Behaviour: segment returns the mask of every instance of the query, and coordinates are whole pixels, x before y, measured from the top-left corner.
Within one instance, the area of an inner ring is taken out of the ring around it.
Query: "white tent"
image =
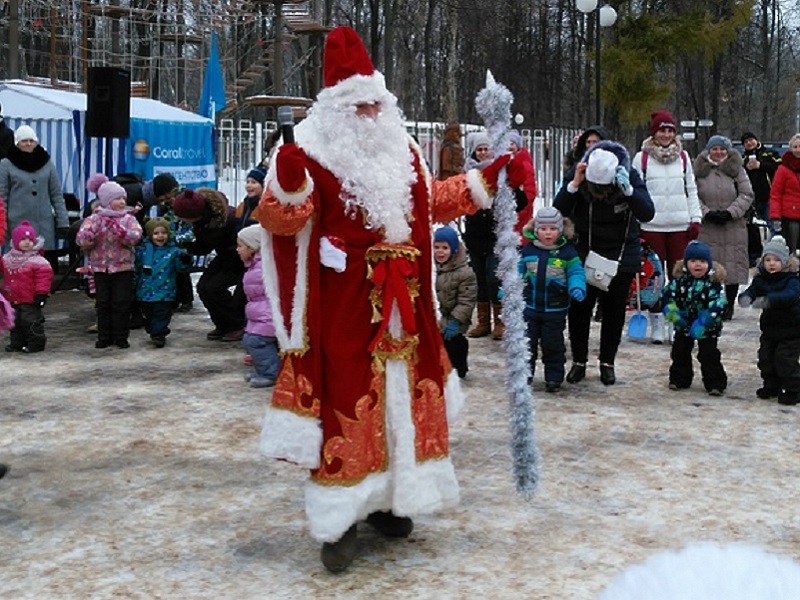
[[[152,164],[152,159],[146,167],[136,163],[138,156],[134,156],[134,142],[130,139],[87,138],[84,133],[87,104],[86,94],[49,88],[20,81],[0,81],[0,103],[7,126],[14,129],[23,124],[31,125],[37,133],[41,145],[49,152],[61,179],[63,192],[73,194],[83,202],[88,198],[84,182],[93,172],[107,172],[106,150],[110,150],[110,176],[127,171],[139,172],[146,178],[165,171],[174,172],[182,167],[203,168],[201,183],[215,182],[213,147],[213,120],[149,99],[131,98],[130,110],[132,137],[136,128],[139,134],[146,125],[151,136],[160,131],[174,139],[177,131],[192,130],[195,137],[208,138],[208,150],[191,152],[191,159],[184,160],[179,166]],[[151,139],[148,146],[155,145]],[[166,153],[175,156],[178,152]]]

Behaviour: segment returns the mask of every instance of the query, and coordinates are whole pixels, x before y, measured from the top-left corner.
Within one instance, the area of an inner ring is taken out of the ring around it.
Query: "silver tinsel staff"
[[[517,222],[516,202],[512,191],[507,184],[506,169],[502,169],[498,178],[498,190],[494,200],[495,231],[497,240],[494,251],[498,261],[497,274],[502,284],[502,318],[506,328],[503,337],[507,371],[506,383],[510,397],[510,413],[511,445],[514,477],[517,492],[527,498],[533,497],[538,482],[539,464],[539,453],[535,442],[533,401],[528,380],[530,373],[530,354],[524,319],[523,281],[518,272],[518,235],[514,228]],[[486,86],[476,97],[476,109],[486,125],[495,157],[507,152],[509,141],[510,108],[513,101],[513,95],[505,86],[495,81],[491,73],[487,71]]]

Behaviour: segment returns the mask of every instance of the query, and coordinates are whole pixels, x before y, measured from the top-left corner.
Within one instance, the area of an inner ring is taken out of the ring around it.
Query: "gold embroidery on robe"
[[[323,449],[323,463],[319,469],[312,471],[312,478],[318,483],[325,485],[355,485],[372,473],[385,471],[388,465],[388,451],[386,443],[385,416],[385,399],[383,393],[385,385],[385,364],[378,360],[373,360],[372,367],[373,375],[368,393],[361,397],[356,403],[354,419],[336,411],[336,415],[342,430],[342,435],[329,438]]]
[[[271,404],[273,407],[287,409],[301,416],[318,418],[320,414],[320,400],[314,397],[314,391],[310,380],[304,375],[296,375],[294,366],[295,356],[287,356],[284,360],[279,373],[273,393]]]

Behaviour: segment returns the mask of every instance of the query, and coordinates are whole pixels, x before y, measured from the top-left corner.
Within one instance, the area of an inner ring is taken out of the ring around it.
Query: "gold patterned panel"
[[[323,451],[323,463],[320,469],[312,472],[312,477],[317,483],[333,485],[355,485],[371,473],[385,471],[388,464],[388,451],[386,442],[384,389],[385,385],[385,366],[380,360],[374,360],[372,366],[373,376],[370,383],[370,390],[357,401],[355,408],[355,417],[351,418],[336,410],[336,416],[342,429],[342,435],[332,437],[325,443]]]
[[[320,417],[320,400],[314,397],[313,383],[304,375],[297,375],[295,368],[296,356],[287,356],[284,360],[279,373],[273,393],[271,404],[273,407],[287,409],[302,416],[316,418]]]
[[[417,394],[413,401],[412,414],[416,430],[415,449],[417,461],[443,458],[448,455],[448,430],[446,418],[446,408],[442,390],[436,382],[430,379],[423,379],[417,384],[416,389]]]

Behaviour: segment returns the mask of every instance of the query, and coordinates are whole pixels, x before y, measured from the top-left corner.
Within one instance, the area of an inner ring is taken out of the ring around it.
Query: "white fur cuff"
[[[314,188],[314,183],[307,169],[305,172],[306,178],[304,183],[298,191],[288,192],[282,189],[279,184],[276,177],[271,178],[268,184],[269,188],[274,196],[280,203],[295,206],[301,206],[313,192]]]
[[[282,459],[310,469],[314,469],[320,467],[320,461],[322,442],[322,430],[318,419],[299,416],[287,410],[274,408],[270,406],[266,411],[263,421],[259,447],[261,454],[270,458]]]
[[[480,171],[476,169],[472,169],[466,172],[466,182],[468,190],[470,191],[473,202],[481,209],[487,209],[491,207],[493,202],[493,196],[490,196],[485,187],[483,177]]]

